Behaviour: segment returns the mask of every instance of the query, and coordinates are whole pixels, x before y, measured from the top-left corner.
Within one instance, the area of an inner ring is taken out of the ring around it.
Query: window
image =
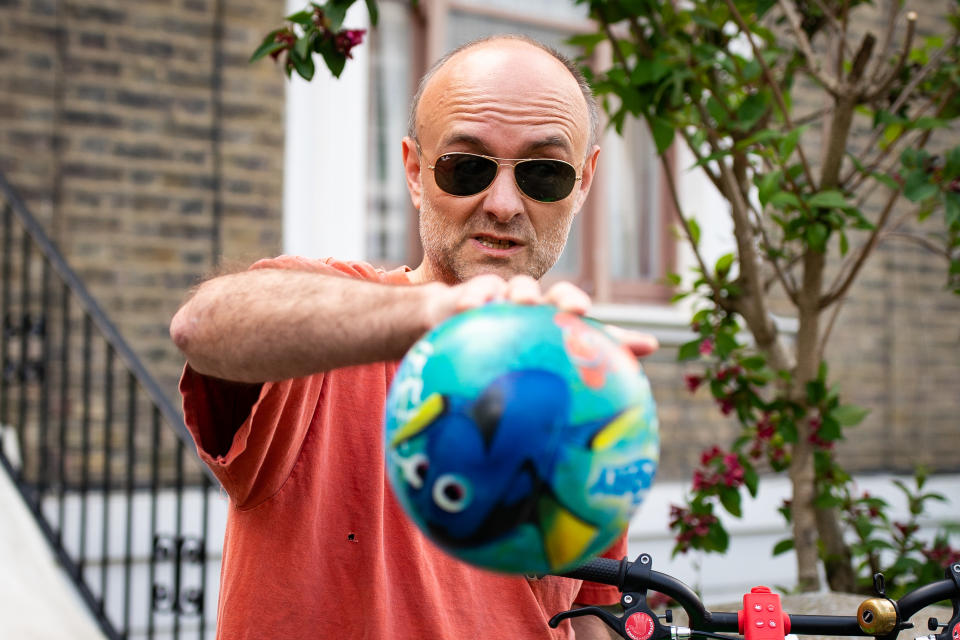
[[[405,133],[408,106],[419,78],[430,62],[450,49],[477,38],[500,33],[523,33],[550,45],[574,59],[579,52],[564,42],[572,35],[592,28],[586,17],[588,7],[563,0],[530,0],[520,3],[513,0],[421,0],[419,9],[411,9],[408,2],[381,2],[379,27],[371,34],[368,206],[366,233],[367,259],[375,263],[417,265],[421,259],[415,215],[406,192],[398,142]],[[664,301],[669,294],[662,282],[666,272],[672,268],[674,254],[660,164],[644,123],[629,122],[622,138],[609,131],[604,137],[598,175],[586,205],[574,222],[567,246],[547,280],[572,279],[600,301]]]

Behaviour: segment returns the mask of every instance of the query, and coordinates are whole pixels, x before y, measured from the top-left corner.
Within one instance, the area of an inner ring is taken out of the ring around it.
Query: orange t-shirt
[[[546,624],[550,617],[577,602],[584,604],[613,604],[620,596],[614,588],[552,576],[532,580],[483,571],[456,560],[432,544],[403,513],[385,478],[382,426],[386,393],[398,365],[395,361],[343,368],[298,379],[250,385],[220,381],[185,368],[181,384],[186,422],[204,462],[214,471],[230,498],[222,564],[217,638],[227,640],[278,638],[285,640],[336,638],[383,640],[572,638],[569,621],[552,631]],[[257,262],[253,268],[299,269],[395,284],[409,284],[405,269],[385,272],[364,264],[285,257]],[[625,539],[606,555],[619,558],[625,554]]]

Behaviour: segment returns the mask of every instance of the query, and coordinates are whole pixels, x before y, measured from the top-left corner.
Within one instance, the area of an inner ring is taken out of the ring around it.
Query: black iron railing
[[[0,432],[0,465],[10,475],[56,555],[108,638],[208,638],[213,632],[208,617],[215,607],[218,544],[208,544],[210,530],[221,527],[223,506],[211,475],[198,461],[179,414],[6,180],[0,173]]]

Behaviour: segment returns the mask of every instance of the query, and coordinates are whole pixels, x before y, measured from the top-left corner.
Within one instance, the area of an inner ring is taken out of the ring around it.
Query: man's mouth
[[[517,245],[513,241],[505,239],[498,239],[485,236],[479,236],[475,239],[482,245],[492,249],[505,250]]]

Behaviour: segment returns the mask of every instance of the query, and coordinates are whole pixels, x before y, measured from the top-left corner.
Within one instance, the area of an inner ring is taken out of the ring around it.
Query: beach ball
[[[654,477],[659,452],[658,423],[650,386],[636,358],[593,320],[545,306],[493,303],[457,315],[434,328],[411,348],[402,360],[388,394],[385,415],[386,469],[392,489],[408,515],[435,544],[466,562],[495,571],[519,574],[562,573],[609,549],[623,532],[637,507],[642,503]]]

